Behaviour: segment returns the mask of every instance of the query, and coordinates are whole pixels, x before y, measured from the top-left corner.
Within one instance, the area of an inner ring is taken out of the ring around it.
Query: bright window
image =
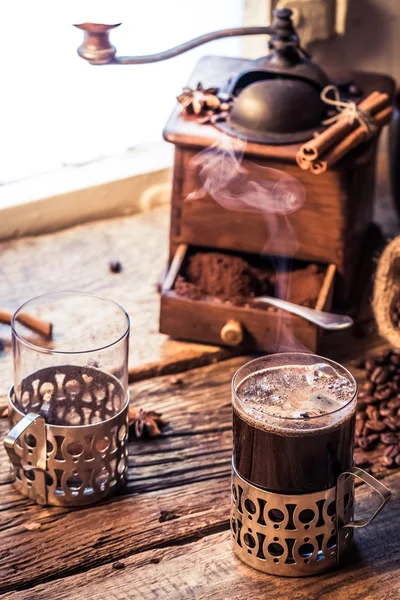
[[[0,141],[0,184],[59,169],[65,165],[75,165],[93,161],[101,157],[119,154],[130,148],[160,140],[163,127],[181,89],[197,61],[207,53],[236,56],[241,54],[241,38],[233,38],[211,43],[169,61],[141,66],[91,66],[76,55],[84,34],[71,26],[72,21],[107,21],[95,2],[85,3],[60,15],[60,3],[8,3],[0,9],[2,28],[0,39],[0,77],[2,90],[1,109],[2,121]],[[212,30],[242,25],[243,19],[242,0],[203,0],[199,3],[192,0],[147,0],[108,4],[108,22],[123,22],[110,36],[120,55],[155,53]]]

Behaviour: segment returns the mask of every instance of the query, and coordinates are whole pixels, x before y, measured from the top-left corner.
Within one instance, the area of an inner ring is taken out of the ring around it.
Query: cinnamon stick
[[[343,138],[353,131],[359,125],[356,120],[352,123],[343,118],[337,121],[314,138],[302,145],[299,151],[299,155],[310,161],[317,158]],[[389,103],[389,95],[375,91],[359,103],[358,108],[371,115],[375,114]]]
[[[332,149],[323,157],[319,160],[312,161],[311,166],[311,171],[315,174],[320,174],[325,172],[330,167],[339,161],[347,153],[359,145],[369,137],[364,127],[359,126]],[[388,123],[389,123],[392,115],[392,107],[390,105],[373,116],[379,129]]]
[[[18,313],[16,320],[24,326],[50,340],[52,336],[52,324],[48,322],[33,316],[26,313]],[[11,325],[12,313],[3,309],[0,309],[0,323],[8,325]]]
[[[310,160],[306,158],[298,152],[296,155],[296,160],[298,165],[302,170],[306,170],[310,169],[311,163],[311,161]]]

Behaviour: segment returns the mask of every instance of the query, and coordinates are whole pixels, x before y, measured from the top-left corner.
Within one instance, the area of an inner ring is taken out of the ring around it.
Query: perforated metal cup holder
[[[23,381],[17,397],[13,387],[9,395],[9,414],[11,429],[4,441],[15,475],[15,484],[21,493],[40,504],[64,506],[80,506],[99,501],[125,481],[127,462],[128,409],[129,399],[117,377],[90,367],[76,367],[68,365],[44,369],[33,374]]]
[[[325,571],[335,566],[351,546],[354,528],[367,526],[389,501],[391,494],[387,488],[373,477],[360,469],[350,469],[339,476],[337,486],[309,494],[291,495],[272,493],[251,484],[240,476],[233,464],[232,490],[231,527],[234,553],[247,565],[267,573],[294,577],[311,575]],[[354,521],[354,480],[355,476],[365,482],[381,496],[382,502],[376,511],[366,520]]]

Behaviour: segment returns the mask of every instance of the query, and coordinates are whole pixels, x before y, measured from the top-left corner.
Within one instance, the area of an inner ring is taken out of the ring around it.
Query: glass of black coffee
[[[353,466],[354,431],[357,397],[357,387],[354,377],[342,366],[330,360],[308,353],[284,353],[259,358],[248,363],[238,370],[232,381],[233,407],[233,472],[231,524],[235,551],[243,561],[260,570],[288,576],[308,575],[325,570],[339,561],[339,550],[342,555],[350,548],[354,523],[354,477],[362,478],[375,487],[375,479]],[[386,489],[377,490],[385,497]]]

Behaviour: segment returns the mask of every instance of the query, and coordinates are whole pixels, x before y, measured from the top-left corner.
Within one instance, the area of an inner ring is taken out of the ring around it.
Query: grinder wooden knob
[[[235,346],[239,345],[243,340],[243,330],[242,326],[240,322],[232,319],[227,322],[222,328],[220,334],[221,339],[223,343],[228,345]]]

